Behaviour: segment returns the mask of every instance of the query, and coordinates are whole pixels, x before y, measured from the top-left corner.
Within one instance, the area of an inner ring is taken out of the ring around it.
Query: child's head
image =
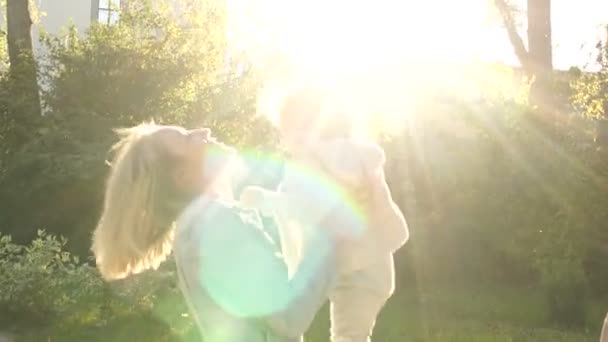
[[[283,141],[287,148],[291,150],[305,144],[317,136],[320,124],[322,104],[322,99],[320,93],[311,88],[302,88],[290,93],[284,100],[280,108],[279,115],[279,127]]]
[[[346,113],[342,111],[333,111],[324,116],[321,122],[320,135],[319,133],[320,139],[324,139],[347,138],[351,137],[353,133],[353,122],[351,117]]]
[[[207,184],[204,176],[209,148],[224,146],[211,139],[209,129],[186,130],[180,127],[145,124],[131,128],[120,130],[121,139],[115,146],[116,154],[111,165],[111,172],[106,186],[103,212],[94,233],[92,249],[96,257],[98,267],[104,279],[119,279],[149,268],[156,268],[171,251],[173,232],[173,223],[181,211],[194,197],[203,192]]]
[[[320,91],[312,88],[301,88],[287,95],[280,109],[279,116],[279,127],[284,142],[287,148],[291,150],[303,147],[313,141],[320,139],[327,139],[350,136],[352,129],[352,124],[347,116],[339,111],[327,111],[325,98]]]

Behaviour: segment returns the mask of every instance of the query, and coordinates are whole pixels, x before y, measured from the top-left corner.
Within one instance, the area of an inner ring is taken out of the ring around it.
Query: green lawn
[[[588,327],[574,330],[552,326],[546,322],[542,297],[536,294],[534,289],[518,290],[510,288],[502,289],[494,287],[471,286],[451,288],[445,284],[434,288],[400,288],[382,313],[377,324],[374,341],[385,342],[433,341],[475,342],[542,341],[551,342],[594,342],[599,340],[599,332],[603,317],[604,306],[599,302],[590,303],[588,313]],[[83,319],[82,325],[60,330],[32,331],[19,340],[23,341],[128,341],[174,341],[178,342],[195,341],[196,336],[188,318],[181,314],[186,311],[178,297],[158,299],[153,313],[145,317],[126,316],[103,325]],[[307,336],[306,342],[319,342],[328,341],[328,311],[326,306],[319,314]],[[472,290],[479,287],[481,291]]]
[[[597,309],[588,315],[596,317],[591,319],[590,328],[577,331],[560,329],[547,324],[544,315],[542,298],[531,291],[498,290],[479,292],[469,290],[411,289],[403,289],[393,297],[379,318],[375,332],[375,341],[389,342],[438,341],[470,342],[545,341],[564,341],[573,342],[592,341],[597,342],[601,322],[603,318]],[[319,342],[328,340],[327,331],[329,327],[326,309],[317,319],[307,341]]]

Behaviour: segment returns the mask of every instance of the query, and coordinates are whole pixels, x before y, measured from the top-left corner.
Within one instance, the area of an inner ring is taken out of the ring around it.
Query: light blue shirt
[[[288,280],[287,268],[277,245],[264,229],[257,212],[241,209],[235,203],[212,199],[202,196],[191,204],[179,218],[174,248],[181,289],[195,318],[205,342],[240,342],[297,341],[308,328],[318,310],[326,299],[334,269],[334,249],[329,238],[321,232],[315,237],[314,250],[309,251],[292,279]]]

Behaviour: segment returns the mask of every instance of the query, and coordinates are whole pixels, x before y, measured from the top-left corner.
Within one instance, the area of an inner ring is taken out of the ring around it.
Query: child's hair
[[[335,110],[327,111],[325,106],[327,99],[320,90],[313,87],[302,87],[288,94],[281,105],[279,113],[279,119],[298,123],[305,129],[310,130],[318,134],[321,139],[334,138],[350,137],[353,129],[353,124],[349,117],[341,110]]]
[[[105,191],[105,200],[102,214],[93,236],[92,250],[96,258],[98,268],[104,279],[110,280],[123,278],[150,268],[157,268],[171,252],[174,230],[173,223],[185,203],[183,196],[173,184],[170,173],[176,159],[158,137],[159,126],[152,124],[140,124],[132,128],[117,130],[122,139],[112,148],[117,152],[111,164],[111,170]]]
[[[353,123],[346,113],[336,111],[328,113],[321,118],[320,131],[320,139],[343,138],[348,138],[352,137],[353,133]]]
[[[300,87],[288,93],[280,104],[279,113],[279,121],[288,121],[311,124],[317,124],[321,113],[323,99],[321,93],[316,88],[310,87]]]

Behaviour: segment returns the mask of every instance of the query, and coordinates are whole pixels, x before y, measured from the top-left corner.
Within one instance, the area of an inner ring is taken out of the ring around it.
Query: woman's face
[[[161,141],[171,155],[175,156],[178,161],[174,169],[173,176],[175,183],[181,190],[185,191],[200,192],[204,191],[207,184],[207,180],[217,177],[233,158],[235,154],[235,150],[216,140],[211,134],[210,130],[206,128],[188,130],[184,128],[175,126],[167,126],[159,129],[156,133]]]

